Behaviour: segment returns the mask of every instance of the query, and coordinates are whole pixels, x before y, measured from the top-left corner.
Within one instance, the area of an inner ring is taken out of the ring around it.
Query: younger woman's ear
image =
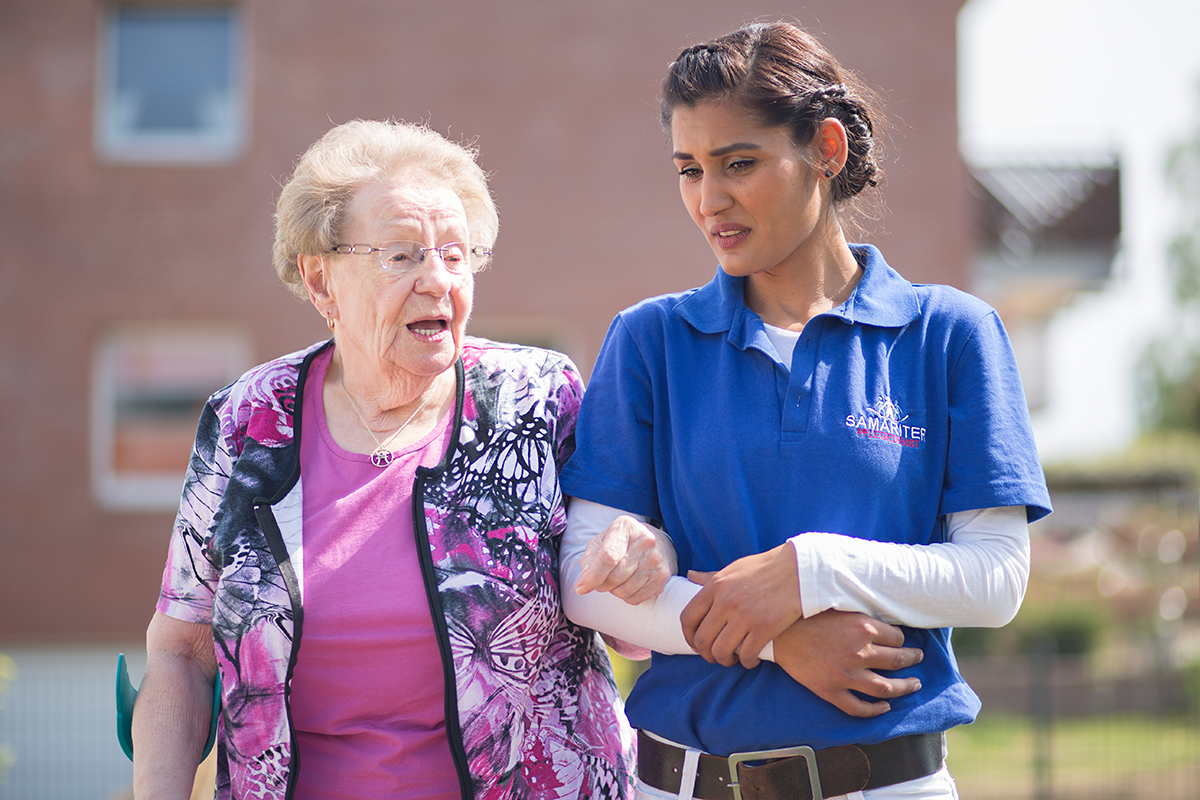
[[[835,118],[830,117],[823,120],[818,126],[814,139],[817,155],[820,160],[820,169],[825,172],[832,172],[834,176],[841,171],[845,164],[848,156],[848,138],[846,130],[842,123]]]

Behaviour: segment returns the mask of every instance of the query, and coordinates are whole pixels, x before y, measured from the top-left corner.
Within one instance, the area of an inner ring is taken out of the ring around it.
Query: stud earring
[[[826,169],[824,174],[825,178],[829,179],[833,177],[834,175],[833,171],[829,169]]]

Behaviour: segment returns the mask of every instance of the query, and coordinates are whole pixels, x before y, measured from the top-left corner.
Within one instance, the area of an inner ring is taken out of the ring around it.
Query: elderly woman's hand
[[[601,533],[593,537],[588,543],[581,561],[582,572],[574,590],[581,595],[593,591],[607,591],[628,603],[635,605],[658,596],[677,569],[675,552],[666,533],[626,515],[618,517]]]

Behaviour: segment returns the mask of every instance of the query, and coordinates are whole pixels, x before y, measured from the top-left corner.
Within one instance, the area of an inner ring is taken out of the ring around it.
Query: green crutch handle
[[[132,721],[134,705],[138,692],[133,686],[129,677],[126,660],[123,653],[118,655],[116,685],[117,738],[123,751],[129,759],[133,760]],[[219,669],[214,681],[212,717],[208,739],[201,756],[201,762],[207,757],[215,744],[221,703],[221,679]]]

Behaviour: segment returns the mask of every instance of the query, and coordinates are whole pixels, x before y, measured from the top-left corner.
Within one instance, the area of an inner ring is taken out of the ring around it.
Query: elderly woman
[[[332,129],[303,156],[278,200],[274,264],[285,285],[317,308],[333,333],[331,340],[256,367],[208,400],[201,419],[154,618],[147,633],[148,664],[133,718],[135,789],[139,797],[186,797],[208,729],[214,677],[220,671],[223,704],[218,739],[217,797],[561,798],[629,796],[632,780],[632,740],[605,650],[594,633],[564,619],[556,574],[558,543],[567,522],[558,473],[571,453],[582,385],[574,366],[561,354],[469,338],[464,333],[473,302],[473,273],[486,264],[498,229],[497,213],[473,153],[420,126],[358,120]]]

